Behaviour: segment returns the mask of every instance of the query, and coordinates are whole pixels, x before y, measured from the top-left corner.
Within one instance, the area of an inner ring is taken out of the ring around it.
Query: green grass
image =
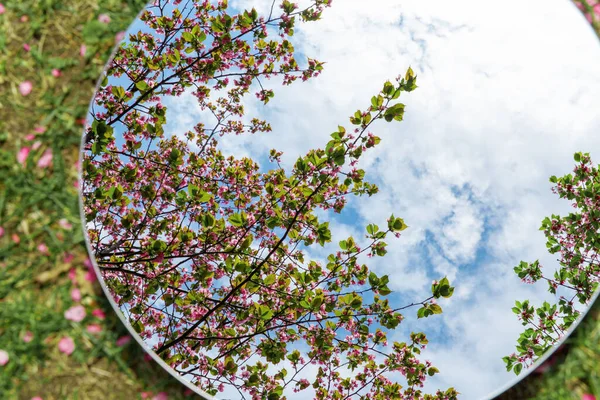
[[[8,352],[11,360],[0,369],[0,399],[29,399],[37,395],[45,399],[142,399],[141,392],[167,392],[170,399],[184,398],[184,387],[154,362],[145,361],[143,351],[133,340],[123,346],[117,346],[116,340],[127,333],[105,299],[97,282],[92,283],[85,279],[88,270],[84,263],[87,257],[78,206],[76,165],[82,128],[79,119],[85,116],[97,79],[114,46],[116,33],[125,29],[146,3],[142,0],[111,0],[107,1],[83,0],[17,0],[2,3],[7,11],[0,18],[0,174],[0,225],[4,230],[0,243],[0,348]],[[72,322],[64,318],[64,311],[74,305],[70,292],[74,286],[68,276],[70,268],[76,269],[76,280],[87,315],[82,322]],[[16,153],[24,146],[33,145],[25,138],[37,125],[47,128],[34,139],[40,142],[38,150],[32,150],[24,166],[16,162]],[[71,355],[62,354],[56,345],[64,335],[73,338],[76,348]],[[36,166],[41,154],[48,149],[53,151],[53,166],[45,169]],[[27,96],[21,96],[17,86],[26,79],[33,83],[33,91]],[[100,13],[107,13],[112,20],[108,25],[98,24],[97,18]],[[101,333],[89,333],[85,328],[90,324],[100,324]],[[102,309],[107,316],[102,320],[91,314],[96,307]],[[33,332],[33,339],[27,343],[22,339],[27,331]],[[49,254],[43,254],[36,248],[44,242]],[[62,218],[73,227],[65,229],[58,223]],[[83,43],[87,48],[86,57],[78,54]],[[61,76],[55,78],[51,73],[54,68],[61,70]],[[22,47],[25,42],[31,47],[29,53]],[[20,242],[16,244],[11,235],[18,235]]]
[[[0,399],[25,399],[40,395],[44,399],[142,399],[142,392],[167,392],[171,400],[185,397],[183,386],[153,362],[145,362],[143,351],[133,340],[121,347],[115,341],[127,333],[104,297],[98,284],[86,280],[87,268],[84,264],[87,257],[79,214],[76,165],[82,128],[79,119],[85,116],[98,77],[109,56],[115,41],[115,34],[125,29],[145,4],[145,0],[12,0],[3,2],[6,12],[0,16],[0,179],[0,226],[5,230],[0,239],[0,349],[7,351],[11,360],[0,369]],[[583,393],[600,394],[600,305],[598,305],[569,340],[563,359],[543,375],[532,375],[500,398],[505,399],[579,399]],[[76,272],[76,285],[80,289],[87,316],[82,322],[73,322],[64,318],[64,311],[75,304],[70,295],[73,284],[68,275],[72,267]],[[32,151],[24,166],[16,162],[16,155],[21,147],[33,145],[25,139],[38,126],[46,127],[45,132],[35,136],[41,147]],[[62,354],[56,345],[62,336],[72,337],[77,349],[70,355]],[[53,165],[49,169],[35,166],[46,149],[53,151]],[[27,79],[33,83],[32,93],[22,97],[17,86]],[[98,334],[88,333],[86,326],[99,323],[103,330]],[[98,23],[97,18],[103,12],[112,18],[108,25]],[[100,319],[91,314],[96,307],[105,311],[106,319]],[[22,340],[27,330],[34,334],[30,343]],[[49,254],[43,254],[36,248],[44,242]],[[78,54],[83,43],[87,48],[86,57]],[[67,229],[59,223],[62,218],[73,226]],[[51,76],[53,68],[61,71],[61,77]],[[31,47],[29,53],[22,48],[25,42]],[[11,235],[18,235],[20,242],[16,244]]]

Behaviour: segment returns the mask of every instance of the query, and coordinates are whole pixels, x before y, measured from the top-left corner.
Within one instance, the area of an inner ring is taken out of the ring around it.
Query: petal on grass
[[[68,355],[72,354],[75,348],[75,345],[73,339],[67,336],[65,336],[59,341],[58,346],[59,351],[63,353]]]
[[[81,305],[77,305],[72,307],[65,311],[64,315],[67,320],[70,320],[75,322],[79,322],[83,320],[85,318],[86,314],[85,308]]]

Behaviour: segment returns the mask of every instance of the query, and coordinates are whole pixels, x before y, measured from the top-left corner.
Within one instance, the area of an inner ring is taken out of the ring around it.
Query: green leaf
[[[518,376],[522,370],[523,366],[521,363],[519,363],[515,365],[513,371],[514,369],[514,373]]]
[[[432,314],[441,314],[442,312],[442,308],[437,304],[430,304],[428,308],[434,313]]]
[[[234,226],[236,227],[240,227],[243,226],[243,221],[242,216],[238,213],[233,213],[229,218],[230,223]]]
[[[142,80],[143,81],[139,81],[135,84],[136,88],[143,92],[147,91],[150,87],[149,86],[146,82]]]
[[[266,277],[265,276],[264,283],[267,286],[269,286],[276,282],[276,276],[273,274],[271,274]]]

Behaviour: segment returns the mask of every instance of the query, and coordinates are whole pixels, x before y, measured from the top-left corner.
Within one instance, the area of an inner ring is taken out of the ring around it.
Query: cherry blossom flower
[[[92,315],[101,320],[105,319],[105,314],[103,310],[99,309],[95,309],[92,311]]]
[[[85,308],[81,305],[75,305],[77,306],[73,306],[65,311],[64,316],[67,319],[75,322],[79,322],[83,320],[85,318],[86,314]]]
[[[73,301],[78,302],[81,300],[82,296],[80,290],[77,288],[73,288],[70,294]]]
[[[131,336],[127,335],[125,335],[120,337],[116,340],[115,344],[120,347],[125,345],[131,341]]]
[[[86,330],[90,333],[96,334],[102,332],[103,329],[101,325],[97,324],[89,324],[86,328]]]
[[[21,95],[25,96],[29,95],[32,91],[33,87],[33,85],[31,81],[25,81],[19,84],[19,91],[21,94]]]
[[[168,394],[165,392],[159,392],[151,399],[154,400],[168,400]]]
[[[41,168],[45,168],[49,167],[52,163],[53,154],[51,149],[47,149],[43,154],[41,158],[38,160],[37,167]]]
[[[29,147],[24,147],[20,149],[17,155],[17,161],[22,165],[24,165],[27,158],[31,150],[31,148]]]
[[[61,228],[68,230],[72,228],[72,225],[67,219],[63,218],[59,220],[58,223]]]
[[[26,343],[28,343],[32,341],[34,337],[34,336],[33,332],[29,331],[26,331],[24,335],[22,340]]]
[[[72,338],[67,336],[64,336],[58,343],[58,349],[63,353],[69,355],[71,355],[75,349],[75,344]]]
[[[41,243],[37,246],[37,250],[41,253],[45,255],[47,255],[49,254],[49,250],[46,244],[45,243]]]
[[[4,350],[0,350],[0,366],[2,366],[6,365],[9,361],[9,354]]]
[[[109,15],[107,14],[101,14],[98,16],[98,20],[99,22],[107,24],[110,23],[111,19]]]

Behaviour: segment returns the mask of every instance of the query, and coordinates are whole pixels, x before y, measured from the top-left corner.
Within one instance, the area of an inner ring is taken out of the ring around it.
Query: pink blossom
[[[20,242],[20,238],[17,234],[13,234],[12,233],[11,238],[15,244],[19,244]]]
[[[98,324],[91,324],[87,326],[86,329],[89,333],[100,333],[102,330],[102,326]]]
[[[71,268],[69,271],[68,276],[72,283],[75,284],[76,284],[76,272],[75,268]],[[66,256],[65,257],[66,259]]]
[[[93,265],[89,257],[84,261],[84,265],[88,268],[88,272],[86,273],[85,278],[87,281],[92,282],[96,281],[97,279],[95,272],[93,268]]]
[[[52,162],[53,155],[51,149],[47,149],[39,160],[37,164],[37,167],[42,168],[46,168],[50,166]]]
[[[59,220],[58,223],[61,228],[68,230],[72,228],[72,225],[67,219],[63,218]]]
[[[81,57],[84,57],[86,54],[86,48],[85,44],[83,44],[80,46],[80,50],[79,53]]]
[[[121,42],[124,39],[125,35],[125,31],[119,31],[115,36],[115,41],[117,44]]]
[[[26,43],[23,44],[23,49],[27,52],[31,51],[30,50],[30,45]]]
[[[64,316],[67,319],[75,322],[79,322],[83,320],[85,318],[86,314],[85,308],[81,305],[77,305],[72,307],[65,311]]]
[[[72,354],[75,348],[75,345],[73,339],[67,336],[65,336],[59,341],[58,346],[59,351],[63,353],[68,355]]]
[[[0,237],[2,237],[4,235],[5,231],[3,227],[1,225],[0,228]]]
[[[27,22],[29,19],[30,18],[26,15],[23,15],[20,19],[21,22]]]
[[[26,343],[28,343],[32,341],[33,340],[34,334],[30,331],[26,331],[23,337],[23,341]]]
[[[109,15],[107,14],[101,14],[98,16],[98,20],[99,22],[107,24],[110,23],[111,19]]]
[[[51,72],[54,77],[59,77],[61,75],[61,71],[57,69],[52,69],[52,72]]]
[[[78,302],[81,300],[82,296],[80,290],[77,288],[73,288],[70,294],[73,301]]]
[[[0,4],[0,15],[5,13],[5,8],[3,4],[1,2]]]
[[[589,394],[585,393],[587,394],[583,394],[582,399],[583,400],[596,400],[596,398],[593,394]]]
[[[144,361],[148,362],[152,361],[152,356],[151,358],[150,354],[146,353],[144,355]]]
[[[38,133],[44,133],[46,131],[46,127],[42,126],[36,126],[34,129],[35,132]]]
[[[37,246],[37,250],[41,253],[47,255],[49,254],[49,251],[47,245],[44,243],[42,243]]]
[[[155,395],[152,399],[153,400],[168,400],[168,394],[165,392],[159,392],[159,393]]]
[[[0,350],[0,366],[3,366],[7,364],[9,360],[9,354],[4,350]]]
[[[30,94],[32,90],[33,86],[31,82],[32,81],[25,81],[19,84],[19,92],[22,94],[20,95],[26,96]]]
[[[22,165],[24,165],[25,162],[31,150],[32,149],[28,147],[24,147],[20,149],[17,155],[17,161]]]
[[[42,143],[40,141],[36,141],[32,146],[31,150],[35,150],[34,151],[40,148]]]
[[[123,335],[125,336],[122,336],[116,340],[115,344],[120,347],[125,345],[131,341],[131,336],[127,335]]]
[[[25,140],[30,141],[31,141],[35,139],[35,135],[33,134],[29,134],[25,136]]]
[[[105,313],[100,309],[95,309],[92,311],[92,315],[101,320],[105,319]]]
[[[31,400],[43,400],[42,397],[38,396],[34,396],[36,397],[31,398]]]

